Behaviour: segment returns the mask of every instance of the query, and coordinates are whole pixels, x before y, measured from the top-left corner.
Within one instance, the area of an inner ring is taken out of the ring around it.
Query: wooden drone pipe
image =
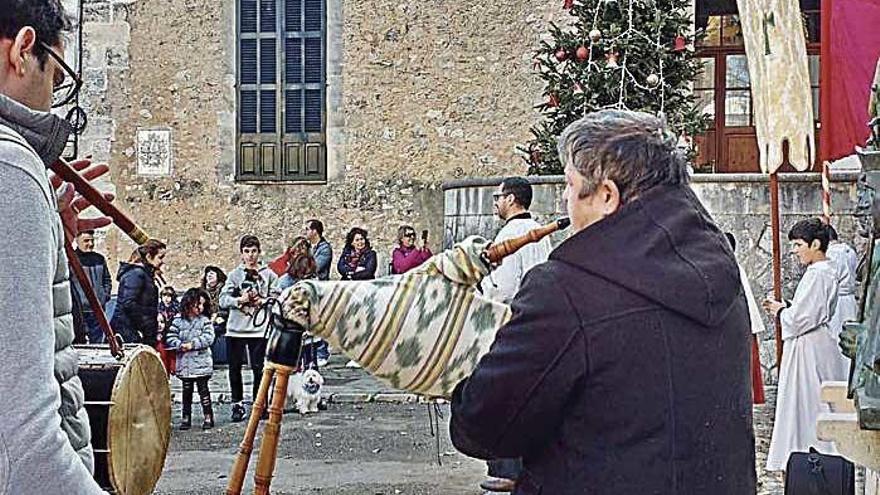
[[[496,263],[500,261],[505,257],[514,253],[526,245],[532,243],[540,241],[545,237],[557,231],[567,228],[570,224],[569,218],[563,217],[543,226],[533,229],[519,237],[512,238],[488,247],[485,253],[485,258],[491,263]]]
[[[132,220],[112,203],[104,198],[103,194],[94,187],[65,161],[58,159],[49,167],[55,174],[63,180],[72,184],[75,190],[101,212],[108,217],[138,245],[144,244],[150,237]]]

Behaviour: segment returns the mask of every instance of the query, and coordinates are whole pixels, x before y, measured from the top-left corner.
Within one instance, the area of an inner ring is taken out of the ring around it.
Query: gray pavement
[[[344,367],[348,359],[336,354],[322,371],[325,378],[324,395],[330,399],[329,409],[306,417],[292,412],[284,414],[272,493],[278,495],[481,495],[478,484],[485,476],[485,463],[456,453],[448,436],[448,405],[439,406],[443,414],[439,428],[439,450],[428,419],[428,404],[414,402],[414,396],[386,388],[360,369]],[[158,495],[207,494],[225,493],[229,472],[245,429],[245,423],[231,423],[227,371],[222,367],[217,369],[210,383],[218,427],[202,432],[200,407],[194,403],[193,430],[180,432],[180,381],[172,378],[174,430],[163,474],[154,493]],[[772,426],[775,387],[767,387],[768,404],[755,407],[758,495],[782,495],[782,476],[763,471]],[[252,493],[253,471],[258,455],[261,429],[254,448],[244,493]],[[250,396],[250,371],[245,371],[245,397]],[[438,451],[442,464],[438,464]]]

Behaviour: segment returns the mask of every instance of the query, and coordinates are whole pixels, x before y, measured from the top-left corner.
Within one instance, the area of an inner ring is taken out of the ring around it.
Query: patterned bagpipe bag
[[[392,387],[429,397],[449,397],[457,383],[471,374],[481,357],[488,352],[497,331],[510,317],[509,306],[484,298],[475,288],[490,270],[480,256],[490,242],[474,235],[445,251],[434,256],[417,268],[405,274],[364,281],[303,281],[283,292],[281,311],[284,317],[304,324],[309,332],[326,340],[375,376]]]

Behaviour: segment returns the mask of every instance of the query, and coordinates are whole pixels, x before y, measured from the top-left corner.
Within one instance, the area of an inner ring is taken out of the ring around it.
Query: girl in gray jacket
[[[177,351],[176,364],[176,374],[183,382],[181,431],[191,428],[192,397],[194,385],[198,390],[204,418],[203,429],[213,428],[214,421],[208,381],[213,372],[213,363],[211,347],[215,337],[212,323],[204,315],[203,303],[208,297],[201,289],[191,288],[184,293],[180,305],[180,315],[174,319],[166,337],[167,346]]]

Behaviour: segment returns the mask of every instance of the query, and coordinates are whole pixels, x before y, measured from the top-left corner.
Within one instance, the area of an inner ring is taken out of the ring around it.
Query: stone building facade
[[[278,254],[292,237],[299,234],[304,220],[312,217],[324,220],[328,238],[339,253],[346,230],[355,225],[367,228],[380,257],[387,257],[401,222],[430,230],[434,246],[441,245],[443,228],[443,181],[465,177],[522,174],[526,167],[514,148],[528,137],[528,128],[538,116],[533,109],[541,94],[540,80],[531,73],[532,51],[551,21],[562,19],[564,13],[556,2],[513,0],[507,2],[455,1],[325,0],[327,178],[322,184],[236,182],[236,0],[197,1],[83,0],[83,75],[85,82],[81,103],[89,116],[89,125],[80,142],[80,155],[108,162],[112,171],[108,188],[116,189],[117,201],[151,235],[169,242],[168,272],[175,287],[196,283],[202,267],[208,263],[230,268],[236,263],[238,238],[247,232],[261,236],[267,256]],[[139,136],[152,129],[170,138],[169,175],[138,174]],[[103,242],[112,264],[128,257],[134,244],[111,228]]]

